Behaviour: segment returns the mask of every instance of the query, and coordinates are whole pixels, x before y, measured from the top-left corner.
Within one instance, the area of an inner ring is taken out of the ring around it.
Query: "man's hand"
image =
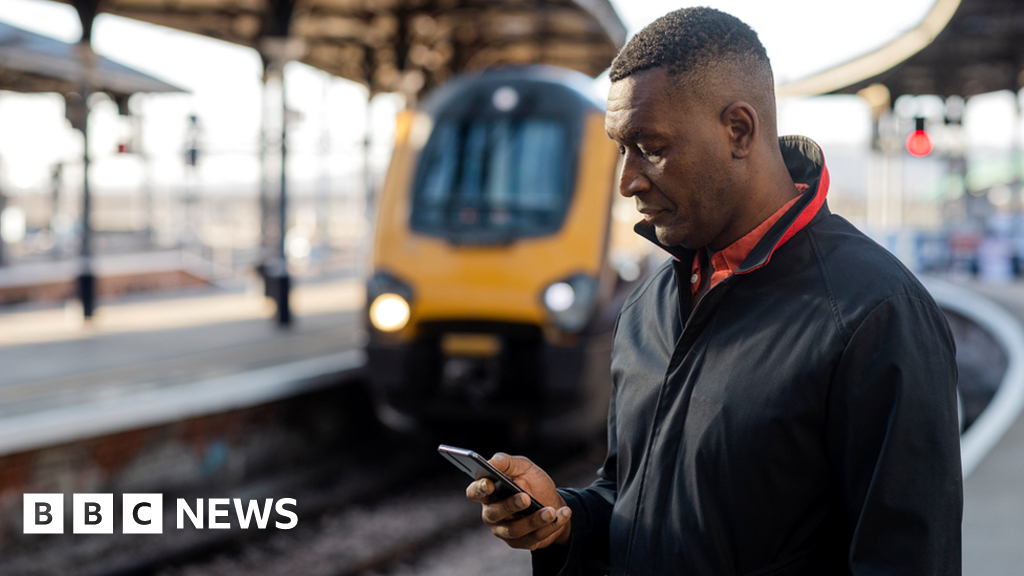
[[[482,503],[482,518],[493,534],[514,548],[534,550],[554,544],[567,544],[571,528],[571,513],[548,474],[525,457],[496,453],[489,463],[511,479],[524,490],[535,497],[545,508],[525,518],[515,519],[511,515],[530,506],[530,497],[523,493],[504,500],[495,500],[492,496],[494,489],[493,482],[486,478],[475,481],[468,486],[466,492],[468,498]]]

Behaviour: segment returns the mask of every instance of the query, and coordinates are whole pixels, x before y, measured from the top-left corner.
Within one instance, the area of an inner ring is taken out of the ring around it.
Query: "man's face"
[[[635,199],[637,209],[654,228],[658,239],[664,245],[694,249],[709,245],[716,249],[715,241],[723,234],[734,217],[735,209],[732,157],[727,127],[720,121],[721,112],[714,103],[702,101],[676,79],[669,79],[662,68],[637,73],[612,84],[607,103],[606,132],[618,146],[624,160],[619,182],[619,194]]]

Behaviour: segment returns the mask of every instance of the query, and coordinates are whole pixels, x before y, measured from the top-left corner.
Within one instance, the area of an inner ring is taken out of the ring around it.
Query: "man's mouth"
[[[658,215],[667,212],[663,209],[649,208],[644,208],[639,210],[640,213],[643,217],[646,222],[650,222],[655,219]]]

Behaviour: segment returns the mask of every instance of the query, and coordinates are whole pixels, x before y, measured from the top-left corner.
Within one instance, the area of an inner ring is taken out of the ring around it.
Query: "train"
[[[646,243],[631,231],[638,216],[630,201],[617,195],[618,151],[604,131],[604,102],[595,96],[592,79],[572,70],[537,65],[501,68],[459,76],[434,90],[419,106],[405,110],[397,117],[394,152],[378,202],[366,288],[367,373],[380,418],[391,427],[404,430],[441,429],[454,426],[534,438],[581,439],[604,426],[610,389],[610,346],[615,319],[628,292],[645,272]]]

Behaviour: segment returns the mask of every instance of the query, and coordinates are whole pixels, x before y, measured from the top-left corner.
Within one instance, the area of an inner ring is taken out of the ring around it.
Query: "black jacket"
[[[828,176],[819,147],[806,138],[786,137],[779,141],[794,181],[810,185],[799,201],[775,224],[733,275],[711,289],[689,313],[689,280],[693,251],[665,248],[675,256],[638,287],[624,305],[616,327],[612,360],[613,390],[608,422],[609,451],[597,481],[588,488],[561,490],[573,512],[570,545],[534,552],[534,574],[693,575],[947,575],[960,573],[962,490],[955,386],[957,376],[953,338],[942,313],[925,289],[894,257],[826,207]],[[638,232],[655,241],[653,232],[638,224]]]

